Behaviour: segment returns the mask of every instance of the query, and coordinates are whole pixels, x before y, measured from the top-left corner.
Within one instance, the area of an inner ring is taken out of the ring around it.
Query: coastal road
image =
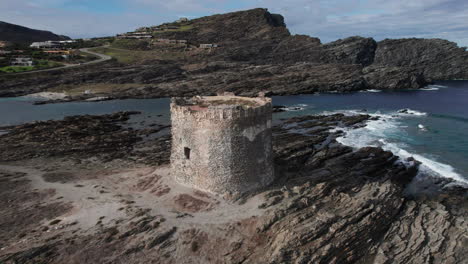
[[[79,64],[70,64],[63,66],[54,68],[39,70],[29,71],[25,72],[13,73],[1,75],[0,76],[13,75],[22,75],[26,74],[42,72],[46,72],[65,69],[70,68],[76,68],[99,63],[107,61],[111,59],[112,59],[112,57],[107,55],[95,52],[89,50],[89,48],[81,48],[83,49],[79,49],[79,51],[91,54],[95,56],[99,57],[99,59]],[[107,46],[102,46],[105,47]]]

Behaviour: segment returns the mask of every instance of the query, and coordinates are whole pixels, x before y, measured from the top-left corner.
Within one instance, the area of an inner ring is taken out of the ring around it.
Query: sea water
[[[375,146],[391,151],[403,160],[412,157],[421,162],[420,170],[427,176],[444,177],[454,180],[464,185],[468,184],[468,81],[443,81],[420,90],[410,90],[395,92],[369,91],[350,94],[328,94],[275,97],[274,102],[278,105],[283,105],[290,109],[300,108],[300,110],[283,112],[275,116],[278,118],[285,118],[296,115],[342,113],[350,115],[357,114],[368,114],[379,117],[379,120],[368,121],[366,127],[347,130],[345,135],[337,140],[343,144],[357,148],[368,146]]]
[[[378,146],[390,151],[401,157],[401,161],[411,156],[422,162],[421,170],[426,175],[456,180],[459,184],[468,184],[468,81],[443,81],[419,90],[409,90],[394,92],[385,92],[374,90],[345,94],[319,94],[273,97],[273,104],[285,106],[288,111],[273,115],[276,122],[283,118],[314,114],[327,114],[341,112],[347,114],[368,114],[379,117],[379,120],[368,121],[367,126],[359,129],[348,129],[343,137],[337,139],[343,144],[357,148],[367,146]],[[38,120],[61,119],[66,116],[89,114],[104,114],[120,111],[141,111],[143,115],[136,115],[130,121],[136,124],[143,121],[164,124],[170,123],[169,99],[134,99],[97,102],[78,102],[38,105],[33,105],[30,98],[0,98],[0,126],[14,125]]]

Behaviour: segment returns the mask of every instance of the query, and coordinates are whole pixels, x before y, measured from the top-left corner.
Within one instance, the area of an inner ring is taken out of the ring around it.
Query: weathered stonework
[[[172,133],[171,173],[177,182],[206,191],[220,194],[229,193],[242,193],[266,186],[272,182],[274,178],[272,147],[272,134],[271,130],[272,108],[271,99],[266,97],[248,98],[231,95],[196,97],[190,99],[178,98],[173,98],[171,105]]]

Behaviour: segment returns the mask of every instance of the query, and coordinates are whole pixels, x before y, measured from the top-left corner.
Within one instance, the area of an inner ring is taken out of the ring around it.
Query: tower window
[[[191,149],[187,147],[185,147],[184,150],[185,157],[186,159],[190,159],[190,155]]]

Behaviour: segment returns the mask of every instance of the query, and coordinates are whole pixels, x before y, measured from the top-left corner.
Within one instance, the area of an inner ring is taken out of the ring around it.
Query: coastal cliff
[[[408,187],[418,171],[419,162],[407,159],[406,165],[390,152],[371,147],[353,149],[337,142],[336,138],[344,135],[342,130],[365,126],[367,119],[376,118],[365,114],[350,116],[341,114],[296,117],[284,120],[273,128],[273,145],[276,181],[267,188],[246,194],[239,198],[222,197],[178,185],[168,173],[171,139],[164,124],[141,124],[135,127],[129,119],[137,112],[122,112],[101,116],[75,116],[55,121],[45,121],[5,128],[10,132],[0,136],[0,198],[4,201],[0,206],[0,263],[302,263],[462,263],[466,256],[466,224],[467,210],[466,189],[451,187],[430,195],[407,193]],[[431,184],[446,186],[451,184],[440,179]]]
[[[85,90],[84,86],[111,86],[111,88],[93,95],[111,98],[148,98],[174,96],[211,95],[222,90],[250,96],[265,90],[275,95],[323,92],[346,92],[373,89],[389,90],[422,88],[435,80],[468,79],[468,51],[449,41],[437,39],[408,39],[376,41],[371,38],[355,36],[323,44],[320,39],[308,36],[290,34],[281,15],[269,13],[265,8],[249,10],[199,18],[187,21],[164,24],[158,27],[177,28],[152,32],[155,40],[118,39],[102,51],[116,56],[116,60],[100,65],[26,75],[0,76],[0,96],[14,96],[43,91]],[[186,40],[189,45],[178,45],[157,43],[158,39]],[[71,94],[69,100],[86,99],[86,95]],[[220,46],[207,49],[199,48],[199,44],[208,44]]]

